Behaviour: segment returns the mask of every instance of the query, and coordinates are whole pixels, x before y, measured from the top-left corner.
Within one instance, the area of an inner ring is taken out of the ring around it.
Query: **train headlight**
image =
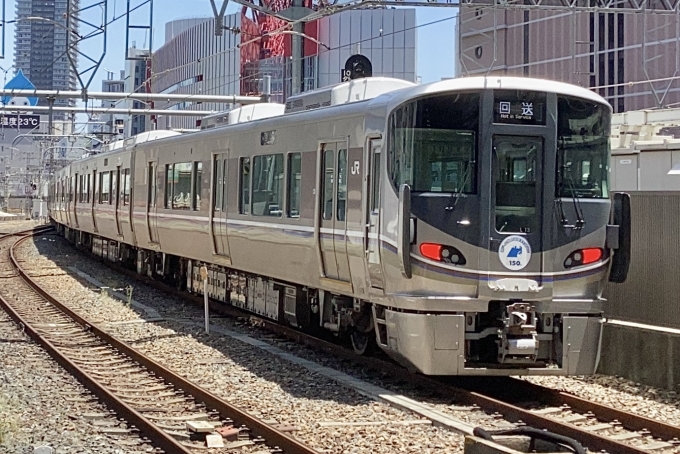
[[[604,254],[603,249],[599,248],[587,248],[574,251],[565,259],[564,266],[567,268],[584,265],[596,262],[602,259]]]
[[[466,259],[460,251],[454,247],[450,246],[433,243],[420,243],[420,252],[422,256],[432,260],[448,263],[461,266],[466,264]]]

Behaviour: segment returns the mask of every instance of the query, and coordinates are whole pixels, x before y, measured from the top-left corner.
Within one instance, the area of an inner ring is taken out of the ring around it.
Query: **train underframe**
[[[195,294],[204,294],[204,285],[210,298],[240,308],[253,314],[295,327],[310,334],[334,337],[347,343],[360,355],[378,345],[397,361],[410,368],[432,375],[473,375],[546,374],[565,375],[594,373],[599,355],[599,343],[601,336],[601,319],[598,314],[568,314],[537,311],[532,302],[516,301],[491,301],[486,312],[431,314],[399,311],[362,300],[271,278],[144,249],[138,249],[126,244],[59,226],[65,237],[81,248],[101,258],[121,264],[142,274]],[[202,281],[201,267],[207,269],[207,285]]]

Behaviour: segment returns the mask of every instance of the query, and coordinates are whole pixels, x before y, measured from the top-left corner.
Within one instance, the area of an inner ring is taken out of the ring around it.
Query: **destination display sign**
[[[29,114],[25,115],[4,115],[0,116],[0,124],[2,127],[6,127],[22,129],[33,129],[39,127],[40,123],[40,115],[32,115]]]
[[[531,92],[527,91],[501,90],[494,93],[494,123],[526,125],[546,125],[546,97],[545,93]]]

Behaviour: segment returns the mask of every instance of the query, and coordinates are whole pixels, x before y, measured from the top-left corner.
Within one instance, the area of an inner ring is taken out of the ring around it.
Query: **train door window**
[[[76,176],[74,176],[70,178],[69,191],[69,203],[73,203],[74,199],[75,199],[76,183]]]
[[[274,216],[278,217],[282,215],[284,174],[283,169],[283,154],[277,154],[275,155],[269,155],[257,156],[253,158],[253,167],[251,209],[252,215],[265,216]]]
[[[111,193],[109,203],[112,204],[115,196],[117,199],[119,196],[118,191],[120,187],[120,167],[117,167],[115,172],[111,171]],[[120,200],[116,199],[116,204],[120,204]]]
[[[333,144],[322,144],[323,162],[322,187],[323,205],[322,220],[331,220],[333,212],[333,194],[334,190],[333,185],[334,161],[334,155]]]
[[[248,215],[250,206],[250,158],[240,158],[239,173],[240,173],[239,180],[239,213]]]
[[[172,199],[173,195],[172,190],[172,177],[173,177],[172,173],[173,169],[172,170],[172,165],[166,165],[165,177],[165,197],[164,208],[170,209],[172,205]]]
[[[83,203],[88,201],[87,200],[87,177],[90,175],[81,175],[80,178],[80,189],[79,202]]]
[[[223,187],[223,176],[224,170],[223,161],[216,156],[215,155],[213,163],[213,173],[214,171],[213,180],[213,193],[214,195],[213,208],[215,212],[220,211],[222,207]]]
[[[124,173],[123,192],[123,204],[127,206],[130,202],[130,191],[131,187],[130,174],[130,169],[128,168],[129,169],[124,169]]]
[[[337,188],[337,208],[336,219],[339,221],[345,221],[347,192],[347,149],[339,149],[338,154]]]
[[[97,172],[93,171],[92,175],[92,179],[94,188],[93,189],[93,195],[92,202],[93,206],[94,204],[99,202],[99,195],[100,189],[99,189],[101,186],[98,178],[97,177]]]
[[[172,209],[190,209],[192,197],[192,162],[186,162],[184,163],[176,163],[173,165],[172,182]]]
[[[288,155],[288,167],[287,198],[288,202],[287,211],[287,216],[293,218],[299,218],[300,216],[301,175],[301,153],[292,153]]]
[[[372,167],[370,176],[371,186],[371,201],[370,212],[377,212],[379,206],[380,196],[380,182],[381,160],[381,154],[379,149],[373,153],[372,160]]]
[[[226,211],[227,207],[227,176],[228,164],[227,166],[228,160],[224,158],[223,163],[223,168],[222,191],[222,202],[221,207],[223,211]]]
[[[537,193],[536,187],[537,183],[535,176],[539,157],[542,152],[543,144],[541,138],[535,137],[505,136],[495,136],[493,140],[495,193],[496,231],[501,232],[521,232],[526,233],[536,231],[538,224],[536,205]]]
[[[154,163],[148,163],[147,176],[148,183],[147,187],[148,189],[147,196],[147,203],[148,207],[156,207],[156,186],[157,186]]]
[[[201,210],[201,198],[200,196],[201,192],[202,170],[202,162],[194,162],[193,192],[193,196],[194,195],[192,204],[194,210]]]
[[[102,172],[100,175],[100,198],[99,203],[104,204],[109,203],[110,198],[111,182],[111,172]]]

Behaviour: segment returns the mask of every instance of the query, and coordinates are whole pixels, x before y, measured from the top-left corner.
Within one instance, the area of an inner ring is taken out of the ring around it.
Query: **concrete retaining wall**
[[[657,327],[621,321],[612,320],[604,325],[601,359],[597,370],[601,374],[619,376],[646,385],[673,390],[678,390],[680,386],[680,330]]]

